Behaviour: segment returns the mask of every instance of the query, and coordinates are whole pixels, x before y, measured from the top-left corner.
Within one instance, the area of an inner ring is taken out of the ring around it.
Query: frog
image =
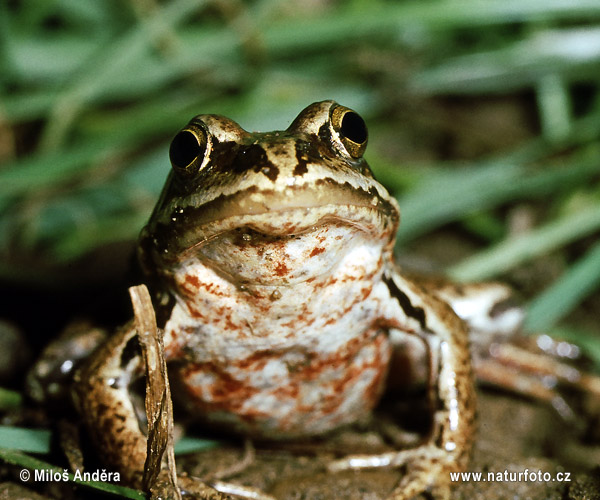
[[[473,290],[421,282],[404,274],[394,260],[394,246],[401,213],[397,201],[375,178],[364,156],[368,140],[366,123],[356,111],[330,100],[310,104],[282,131],[250,133],[228,118],[211,114],[197,115],[173,137],[169,151],[171,168],[160,198],[139,238],[137,254],[153,296],[171,382],[187,410],[204,424],[254,439],[283,440],[320,436],[358,421],[374,411],[388,386],[394,386],[395,366],[408,344],[418,345],[432,423],[425,438],[411,447],[378,454],[344,456],[330,463],[330,471],[376,467],[403,467],[403,474],[387,500],[407,500],[426,491],[435,498],[449,498],[451,473],[466,469],[476,430],[476,400],[469,331],[486,329],[490,322],[499,332],[513,331],[521,316],[517,309],[506,305],[509,292],[502,285]],[[146,439],[131,394],[131,385],[144,374],[134,322],[129,322],[108,339],[75,374],[74,397],[79,412],[103,459],[130,485],[140,487],[146,455]],[[471,295],[483,297],[473,309],[462,307]]]

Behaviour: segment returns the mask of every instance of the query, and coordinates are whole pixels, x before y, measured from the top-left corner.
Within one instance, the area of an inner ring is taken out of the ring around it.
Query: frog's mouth
[[[395,200],[382,196],[375,188],[364,190],[338,183],[333,189],[295,188],[288,191],[272,191],[246,190],[198,204],[197,200],[187,199],[170,208],[163,204],[160,213],[169,215],[153,220],[143,231],[141,237],[142,261],[150,256],[154,264],[150,266],[167,269],[179,266],[183,263],[197,260],[248,281],[264,280],[267,275],[278,281],[277,269],[293,269],[285,279],[299,278],[304,272],[302,262],[310,257],[313,263],[320,263],[324,268],[333,264],[332,258],[342,255],[355,243],[374,243],[380,247],[392,244],[399,221],[399,214]]]
[[[180,259],[186,254],[196,251],[213,240],[233,231],[242,233],[250,231],[274,238],[283,238],[298,237],[321,225],[340,224],[354,227],[376,239],[393,237],[397,228],[399,217],[396,210],[385,207],[362,204],[330,204],[323,205],[307,204],[296,206],[243,207],[251,209],[240,210],[240,205],[234,214],[224,210],[212,217],[208,210],[198,209],[188,209],[172,215],[170,225],[156,225],[154,241],[164,241],[166,245],[163,250],[158,250],[165,256]]]

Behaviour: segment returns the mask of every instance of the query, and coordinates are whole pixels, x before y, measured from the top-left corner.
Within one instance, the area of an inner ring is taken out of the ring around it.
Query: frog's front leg
[[[585,367],[590,365],[578,346],[566,341],[552,338],[545,334],[528,335],[521,331],[525,313],[515,299],[513,290],[503,284],[491,282],[487,283],[454,284],[443,280],[419,280],[419,284],[449,304],[468,325],[474,372],[478,381],[547,403],[552,406],[565,421],[574,426],[586,427],[583,408],[588,408],[594,416],[596,405],[587,403],[597,401],[600,396],[600,377],[596,374],[586,371]]]
[[[103,462],[112,466],[119,471],[124,482],[135,487],[141,487],[146,455],[146,438],[140,426],[144,424],[138,419],[130,391],[130,386],[134,379],[139,377],[142,368],[137,334],[133,322],[130,322],[109,339],[75,375],[73,391],[75,403],[92,439],[100,453]]]
[[[136,329],[132,321],[109,339],[94,355],[88,363],[75,373],[73,389],[75,403],[86,424],[87,429],[99,452],[101,460],[119,472],[124,483],[137,488],[142,487],[147,451],[147,438],[142,429],[146,424],[144,411],[132,399],[131,384],[145,375]],[[190,497],[206,500],[226,500],[232,498],[197,479],[187,476],[178,478],[179,486]],[[261,497],[251,488],[239,488],[240,494],[246,494],[247,498],[261,498],[273,500],[265,495]],[[232,489],[228,483],[221,483],[221,490]]]
[[[450,473],[464,469],[468,461],[474,433],[475,395],[466,327],[447,304],[422,290],[419,286],[392,270],[385,274],[379,290],[384,304],[384,323],[386,328],[416,335],[424,341],[430,353],[429,382],[429,391],[433,414],[432,427],[426,441],[415,448],[373,456],[350,456],[330,464],[332,470],[365,468],[387,466],[397,467],[404,466],[407,472],[391,495],[388,500],[405,500],[429,489],[438,498],[446,498],[449,493]]]

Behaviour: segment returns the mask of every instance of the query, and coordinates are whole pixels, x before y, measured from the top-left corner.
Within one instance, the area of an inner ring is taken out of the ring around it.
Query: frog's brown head
[[[141,233],[140,256],[145,269],[166,272],[192,259],[199,259],[240,281],[265,279],[268,265],[264,258],[267,247],[291,258],[286,245],[295,239],[297,248],[302,239],[321,234],[326,227],[342,227],[388,246],[392,245],[399,218],[397,203],[374,178],[363,156],[367,143],[367,130],[363,119],[355,112],[332,101],[324,101],[310,105],[300,113],[287,130],[264,133],[249,133],[229,119],[214,115],[197,115],[174,137],[170,149],[172,169],[162,194],[148,224]],[[327,240],[319,253],[339,251],[332,240],[321,235],[321,241]],[[341,234],[336,235],[338,246],[348,243]]]

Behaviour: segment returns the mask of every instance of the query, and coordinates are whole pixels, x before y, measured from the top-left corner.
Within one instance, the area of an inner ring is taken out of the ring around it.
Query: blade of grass
[[[43,429],[35,429],[7,426],[0,426],[0,443],[3,448],[35,453],[47,454],[50,450],[51,431]]]
[[[532,332],[539,331],[547,331],[576,307],[580,302],[584,298],[600,286],[600,243],[597,243],[558,280],[548,289],[538,296],[528,305],[526,319],[524,325],[525,329]]]
[[[118,145],[127,143],[127,139],[125,139],[109,145],[103,140],[92,141],[50,154],[41,154],[20,159],[0,170],[0,208],[6,202],[7,198],[20,195],[41,188],[50,186],[60,182],[64,182],[75,174],[82,172],[81,165],[95,162],[111,147],[118,147]]]
[[[144,22],[137,25],[130,32],[108,44],[105,50],[91,58],[81,56],[69,80],[74,82],[57,99],[53,106],[54,119],[47,130],[43,143],[49,147],[57,143],[75,116],[92,101],[110,94],[138,95],[141,87],[162,86],[210,64],[236,60],[239,56],[240,36],[232,30],[215,29],[211,26],[184,28],[176,32],[180,42],[169,57],[162,59],[154,57],[146,49],[155,43],[160,33],[172,30],[189,13],[185,10],[200,6],[184,2],[173,3]],[[556,0],[545,2],[483,2],[474,0],[429,3],[418,2],[370,5],[368,10],[358,12],[353,6],[337,10],[335,16],[308,16],[304,18],[284,16],[274,20],[268,16],[263,26],[255,27],[267,54],[281,56],[338,44],[362,36],[382,35],[397,36],[397,31],[416,27],[453,29],[509,22],[529,22],[541,19],[558,21],[583,16],[600,17],[600,9],[589,0],[573,1],[567,9],[564,1]],[[196,47],[204,48],[200,53]]]
[[[516,89],[530,88],[549,76],[558,77],[568,83],[573,80],[590,79],[595,78],[600,57],[600,28],[587,26],[582,28],[551,29],[538,31],[521,40],[513,41],[509,39],[495,49],[447,58],[440,62],[415,74],[409,83],[416,92],[423,92],[431,94],[467,94],[497,92],[507,93]]]
[[[536,90],[536,94],[542,130],[543,135],[551,142],[556,142],[564,144],[565,139],[569,137],[572,122],[571,111],[571,101],[566,83],[558,74],[552,73],[540,78]],[[600,49],[598,55],[600,59]]]
[[[188,436],[183,436],[175,445],[175,454],[177,455],[193,453],[221,446],[222,443],[220,441],[208,439],[199,438]]]
[[[155,136],[174,129],[182,124],[181,111],[190,107],[195,101],[181,100],[171,104],[168,111],[160,113],[157,107],[153,106],[142,109],[133,117],[138,119],[136,127],[124,126],[117,129],[107,127],[105,132],[87,140],[52,152],[40,153],[14,161],[0,169],[0,211],[12,197],[35,192],[41,188],[48,189],[60,184],[68,183],[72,178],[85,173],[87,169],[102,166],[102,158],[116,154],[121,149],[125,150],[136,145],[142,140],[148,140]]]
[[[140,230],[147,221],[149,213],[142,213],[134,212],[133,214],[98,218],[88,224],[79,226],[67,236],[58,241],[53,249],[53,253],[59,262],[65,262],[79,256],[100,246],[115,242],[132,240],[135,239]],[[0,276],[2,273],[2,268],[0,265]]]
[[[443,224],[460,218],[473,212],[488,209],[505,202],[521,198],[533,198],[567,189],[583,183],[600,173],[600,160],[595,156],[561,166],[544,168],[533,171],[528,167],[521,165],[509,165],[498,162],[461,170],[439,171],[428,176],[427,180],[399,199],[402,217],[397,242],[399,246],[416,237]],[[390,186],[393,192],[395,186]]]
[[[37,86],[41,84],[47,89],[55,90],[58,85],[63,84],[68,77],[85,61],[94,57],[94,53],[105,41],[92,38],[73,35],[67,33],[52,38],[31,36],[31,33],[14,33],[7,41],[6,49],[7,63],[11,66],[13,83],[25,86]]]
[[[16,123],[41,117],[45,114],[57,96],[57,91],[50,89],[44,89],[37,91],[28,91],[11,95],[10,100],[6,100],[1,103],[1,110],[4,117],[8,122]]]
[[[317,19],[303,19],[285,18],[264,32],[265,47],[270,48],[269,54],[275,54],[292,50],[297,50],[310,44],[334,43],[342,38],[347,39],[350,33],[353,40],[374,33],[378,34],[405,29],[457,29],[463,27],[475,28],[513,22],[555,21],[580,18],[584,16],[589,20],[600,16],[600,4],[592,0],[549,0],[542,2],[535,0],[505,0],[501,2],[473,0],[453,0],[438,2],[427,2],[417,1],[388,4],[380,3],[370,4],[360,9],[353,6],[337,11],[335,16],[321,16]]]
[[[551,251],[600,229],[600,206],[591,206],[579,211],[562,217],[536,229],[522,236],[506,240],[448,269],[448,275],[459,281],[475,281],[490,278],[508,270],[537,256]]]
[[[96,57],[81,69],[79,77],[57,99],[51,111],[48,123],[42,135],[41,144],[42,150],[56,150],[62,143],[71,125],[87,104],[98,96],[108,86],[110,81],[123,72],[130,73],[132,78],[140,78],[127,67],[146,50],[156,42],[156,38],[166,30],[169,31],[194,11],[198,10],[206,3],[195,0],[177,0],[155,11],[147,20],[134,26],[130,32],[111,43],[106,47],[102,54]]]
[[[5,410],[18,408],[22,403],[22,395],[18,392],[2,388],[0,388],[0,410]]]
[[[494,205],[507,196],[509,189],[501,191],[501,187],[513,186],[515,180],[523,175],[524,167],[516,165],[510,165],[497,163],[473,169],[464,169],[460,172],[446,170],[430,177],[424,182],[399,199],[402,217],[402,221],[397,238],[397,246],[411,239],[447,222],[454,220],[462,215],[476,210],[480,210]]]

